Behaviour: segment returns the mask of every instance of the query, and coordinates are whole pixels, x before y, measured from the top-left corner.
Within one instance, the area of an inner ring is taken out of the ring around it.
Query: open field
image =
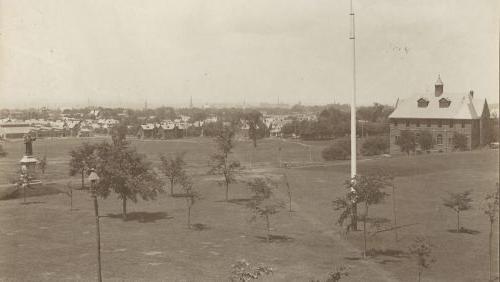
[[[197,224],[197,230],[189,230],[186,225],[186,204],[184,199],[163,194],[155,201],[129,204],[129,221],[120,220],[121,204],[114,195],[100,201],[103,280],[110,281],[226,281],[232,264],[243,258],[254,264],[264,263],[274,268],[274,274],[262,280],[273,281],[306,281],[326,278],[327,273],[342,264],[351,266],[350,276],[344,281],[416,281],[416,265],[407,255],[407,249],[415,235],[424,235],[435,245],[433,251],[436,261],[423,275],[423,281],[486,281],[488,277],[488,221],[481,207],[485,194],[494,190],[498,177],[498,151],[494,150],[361,160],[358,165],[360,173],[370,173],[382,168],[396,175],[398,221],[400,225],[415,224],[399,230],[399,241],[395,242],[392,231],[370,236],[367,247],[375,249],[372,257],[365,261],[361,259],[362,232],[351,232],[347,240],[341,237],[342,229],[335,224],[337,214],[332,208],[331,201],[345,193],[343,183],[349,175],[349,162],[323,163],[319,154],[326,144],[310,142],[299,144],[289,141],[281,143],[281,160],[304,166],[284,170],[278,167],[278,148],[281,141],[268,139],[261,141],[254,156],[250,142],[238,142],[235,155],[247,168],[241,179],[247,179],[259,175],[267,175],[277,180],[281,197],[287,198],[282,176],[286,172],[292,188],[292,213],[285,211],[271,218],[275,241],[268,243],[262,238],[265,234],[263,221],[249,222],[251,214],[242,204],[250,195],[242,182],[230,187],[230,203],[224,202],[224,189],[218,185],[213,177],[204,175],[213,146],[209,139],[196,138],[170,141],[148,141],[132,140],[133,144],[153,162],[157,163],[159,151],[167,154],[179,151],[187,151],[186,159],[190,172],[196,173],[196,185],[204,198],[193,207],[192,222]],[[74,211],[69,211],[69,198],[64,194],[30,197],[28,205],[22,205],[22,199],[0,201],[0,280],[41,281],[72,280],[87,281],[95,279],[95,224],[90,196],[85,191],[74,191]],[[68,150],[80,143],[81,139],[36,140],[34,144],[34,153],[47,154],[49,165],[44,180],[67,179]],[[448,191],[461,191],[473,189],[473,209],[464,213],[461,220],[470,233],[453,233],[456,217],[440,203]],[[21,141],[3,144],[10,156],[0,160],[0,183],[6,183],[15,170],[23,148]],[[388,197],[386,202],[370,209],[370,218],[392,219],[391,201]],[[498,225],[494,237],[498,243]],[[55,184],[65,190],[65,183]],[[87,139],[97,143],[101,139]],[[79,180],[74,178],[75,187]]]

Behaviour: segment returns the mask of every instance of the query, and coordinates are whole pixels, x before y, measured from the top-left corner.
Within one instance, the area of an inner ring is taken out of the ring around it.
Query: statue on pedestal
[[[25,155],[27,156],[31,156],[33,155],[33,151],[32,142],[36,140],[36,137],[32,137],[30,133],[24,135],[25,151]]]
[[[36,179],[36,167],[39,162],[33,155],[33,148],[32,144],[37,138],[28,133],[24,135],[25,152],[24,155],[20,161],[21,167],[21,176],[25,182],[29,184],[29,185],[42,183],[41,181]]]

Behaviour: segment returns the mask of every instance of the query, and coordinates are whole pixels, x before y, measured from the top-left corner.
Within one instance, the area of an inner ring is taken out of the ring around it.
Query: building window
[[[453,140],[452,137],[449,137],[448,142],[448,144],[452,144]]]
[[[409,127],[410,125],[410,121],[408,120],[406,120],[406,127]]]
[[[449,128],[453,128],[454,126],[454,122],[455,121],[451,120],[449,122]]]
[[[394,122],[394,126],[397,127],[398,125],[398,123],[396,119]]]
[[[421,98],[416,102],[418,103],[418,107],[419,107],[423,108],[428,106],[429,102],[427,99]]]
[[[420,122],[418,119],[416,122],[416,127],[420,127]]]
[[[431,120],[427,120],[427,127],[431,127]]]
[[[451,102],[451,101],[445,98],[441,98],[439,101],[439,107],[442,108],[448,108],[450,106]]]
[[[438,123],[438,127],[442,127],[442,120],[439,120]]]
[[[399,136],[397,134],[395,137],[395,144],[398,144],[399,140]]]
[[[462,128],[465,128],[465,122],[466,121],[462,120],[461,125]]]
[[[443,137],[440,133],[439,135],[438,133],[436,143],[438,145],[442,145],[443,143]]]

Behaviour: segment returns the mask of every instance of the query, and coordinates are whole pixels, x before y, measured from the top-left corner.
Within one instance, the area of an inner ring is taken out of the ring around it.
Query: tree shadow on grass
[[[270,235],[269,242],[284,243],[286,243],[294,241],[294,238],[284,235]],[[262,242],[267,242],[267,236],[256,236],[257,239]]]
[[[196,224],[192,224],[191,227],[192,230],[199,231],[209,230],[211,228],[208,225],[200,223],[194,223]]]
[[[372,248],[372,249],[367,250],[366,255],[370,257],[376,257],[383,256],[388,257],[403,258],[408,256],[405,252],[400,250],[394,249],[376,249]]]
[[[30,202],[23,202],[19,204],[24,205],[38,204],[42,204],[46,202],[40,201],[32,201]]]
[[[455,229],[448,229],[447,231],[451,233],[462,233],[466,234],[475,235],[480,233],[480,231],[471,229],[466,229],[468,228],[461,227],[459,231],[458,231]]]
[[[226,201],[227,200],[219,200],[215,202],[225,202],[240,205],[245,205],[253,199],[250,198],[239,198],[235,199],[230,199]]]
[[[130,212],[132,213],[127,213],[127,216],[126,221],[137,221],[141,223],[148,223],[163,219],[172,219],[173,217],[164,212]],[[108,217],[114,219],[122,219],[122,214],[120,213],[118,214],[106,214],[108,215],[102,217]]]

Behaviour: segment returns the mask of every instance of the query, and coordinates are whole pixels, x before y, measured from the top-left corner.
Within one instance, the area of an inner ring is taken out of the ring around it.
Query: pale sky
[[[279,96],[282,103],[324,104],[334,102],[349,103],[352,85],[352,52],[349,38],[349,0],[155,0],[143,1],[133,0],[0,0],[0,108],[49,106],[62,107],[94,105],[109,106],[142,107],[146,98],[149,106],[187,106],[191,95],[195,106],[211,103],[275,103]],[[397,99],[432,90],[437,74],[441,75],[446,92],[467,92],[472,88],[478,97],[486,97],[490,103],[498,103],[499,89],[499,0],[354,0],[357,40],[358,100],[360,104],[382,103],[393,104]]]

